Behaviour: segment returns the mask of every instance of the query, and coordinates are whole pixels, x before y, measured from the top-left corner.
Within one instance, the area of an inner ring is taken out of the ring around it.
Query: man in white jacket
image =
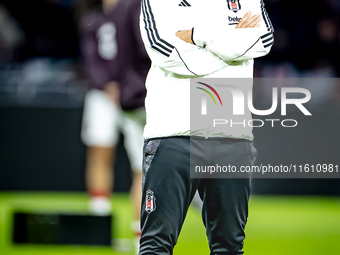
[[[250,194],[250,179],[190,179],[190,156],[210,162],[214,161],[214,157],[226,158],[229,164],[251,165],[255,156],[252,147],[252,132],[237,136],[225,134],[221,137],[204,134],[194,135],[194,130],[190,130],[190,79],[199,77],[210,78],[253,78],[253,59],[265,55],[269,52],[274,41],[273,34],[274,30],[266,12],[262,0],[212,0],[208,1],[198,0],[171,0],[167,1],[153,0],[142,0],[141,17],[140,22],[142,38],[152,63],[146,82],[147,95],[145,104],[146,108],[147,122],[144,132],[143,194],[141,220],[142,233],[140,243],[140,254],[172,254],[189,206],[197,189],[203,201],[202,216],[207,232],[211,254],[242,254],[245,225],[248,217],[248,202]],[[215,151],[215,155],[203,152]]]

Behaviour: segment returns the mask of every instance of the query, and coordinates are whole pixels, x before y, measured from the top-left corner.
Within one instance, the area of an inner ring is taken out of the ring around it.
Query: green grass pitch
[[[251,196],[248,223],[246,229],[245,254],[258,255],[305,255],[340,254],[340,247],[338,243],[340,239],[340,199],[335,197],[309,197],[257,196]],[[1,192],[0,197],[0,255],[9,255],[98,255],[135,254],[131,252],[118,252],[109,247],[30,245],[14,245],[11,240],[12,232],[12,211],[28,212],[32,211],[47,212],[69,212],[84,213],[88,212],[87,206],[88,198],[84,193],[14,193]],[[174,251],[174,255],[203,254],[209,254],[208,243],[205,236],[205,231],[199,212],[192,208],[188,212],[187,218]],[[128,240],[133,237],[130,229],[131,207],[127,194],[116,194],[112,196],[113,212],[116,217],[114,228],[117,240]]]

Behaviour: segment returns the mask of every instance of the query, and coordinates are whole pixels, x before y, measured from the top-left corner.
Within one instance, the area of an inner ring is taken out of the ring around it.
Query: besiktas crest
[[[156,199],[154,195],[154,192],[149,189],[148,191],[147,189],[146,196],[146,204],[145,209],[147,213],[149,213],[153,212],[156,208]]]
[[[240,10],[241,10],[240,0],[227,0],[228,6],[229,9],[235,13],[239,11]]]

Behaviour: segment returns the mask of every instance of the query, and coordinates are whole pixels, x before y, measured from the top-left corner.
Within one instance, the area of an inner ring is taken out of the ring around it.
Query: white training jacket
[[[144,139],[182,135],[190,135],[190,79],[202,77],[211,78],[253,78],[253,59],[265,55],[269,52],[274,41],[272,26],[262,0],[142,0],[140,20],[141,35],[152,64],[146,81],[147,95],[145,103],[147,120],[144,132]],[[261,14],[262,21],[259,28],[251,28],[235,29],[238,22],[249,10],[254,14]],[[177,31],[193,29],[193,40],[195,45],[184,42],[175,35]],[[252,129],[245,129],[245,133],[236,135],[236,137],[252,139]],[[235,134],[229,136],[235,138]]]

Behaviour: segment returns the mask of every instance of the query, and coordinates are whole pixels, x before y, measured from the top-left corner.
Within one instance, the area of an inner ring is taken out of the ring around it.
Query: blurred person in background
[[[124,134],[125,147],[133,172],[132,179],[132,185],[130,193],[133,204],[135,222],[131,225],[139,242],[140,229],[139,222],[140,216],[142,169],[143,130],[145,123],[145,117],[144,102],[146,93],[145,86],[145,79],[150,66],[150,62],[141,39],[139,28],[140,0],[81,0],[78,5],[81,19],[82,43],[82,50],[85,60],[86,71],[91,83],[91,88],[85,97],[82,133],[82,139],[88,149],[87,158],[86,179],[88,192],[91,197],[90,206],[95,213],[105,215],[111,211],[110,195],[113,188],[113,170],[115,150],[119,137],[119,130]]]

